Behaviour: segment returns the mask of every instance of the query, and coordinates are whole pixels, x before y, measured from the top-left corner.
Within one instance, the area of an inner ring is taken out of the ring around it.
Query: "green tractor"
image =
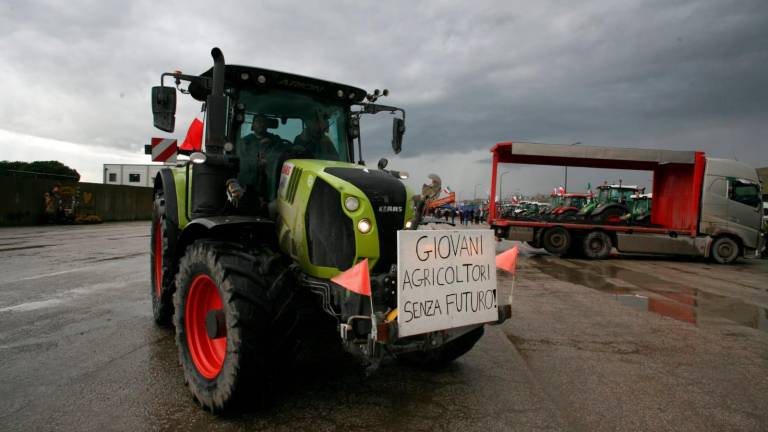
[[[632,195],[643,193],[644,189],[637,186],[631,186],[619,184],[615,185],[604,184],[598,187],[598,193],[596,197],[578,211],[575,218],[591,223],[604,223],[611,224],[620,223],[622,219],[629,211],[627,204]]]
[[[401,181],[407,174],[386,169],[386,159],[379,161],[378,169],[367,168],[361,160],[360,116],[387,112],[394,115],[392,145],[395,154],[401,150],[405,113],[402,109],[374,103],[388,91],[368,93],[356,87],[265,69],[225,64],[221,50],[213,48],[214,67],[199,76],[168,72],[161,75],[161,85],[151,90],[155,127],[166,132],[174,132],[177,90],[204,104],[204,146],[174,167],[161,169],[154,183],[154,215],[151,233],[151,293],[154,321],[161,326],[174,326],[184,378],[198,403],[212,412],[223,412],[248,401],[268,401],[272,381],[308,348],[332,351],[341,347],[372,367],[386,354],[420,365],[433,365],[452,361],[467,352],[483,334],[483,324],[404,337],[397,335],[397,230],[418,229],[428,196],[415,194]],[[361,295],[330,280],[367,258],[371,295]],[[509,306],[499,309],[499,320],[509,317]],[[175,88],[164,83],[167,78],[175,81]]]
[[[629,208],[629,212],[622,217],[622,220],[630,224],[649,224],[650,222],[652,205],[652,194],[635,194],[630,197]]]

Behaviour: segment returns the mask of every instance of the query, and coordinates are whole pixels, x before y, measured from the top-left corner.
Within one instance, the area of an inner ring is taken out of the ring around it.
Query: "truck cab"
[[[713,158],[707,158],[706,168],[702,190],[702,204],[700,232],[712,237],[729,236],[733,238],[738,242],[743,254],[747,255],[759,247],[760,241],[760,231],[763,208],[760,184],[755,169],[739,161]]]

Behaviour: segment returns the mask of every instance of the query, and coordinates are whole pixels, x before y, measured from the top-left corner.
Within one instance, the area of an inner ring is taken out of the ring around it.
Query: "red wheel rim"
[[[154,256],[154,263],[155,269],[154,269],[156,297],[157,295],[158,299],[161,295],[162,283],[162,229],[159,221],[155,224]]]
[[[209,311],[222,309],[223,304],[215,282],[208,275],[200,274],[195,277],[191,284],[185,308],[185,327],[187,338],[187,344],[194,364],[200,374],[207,379],[213,379],[218,375],[222,368],[226,352],[226,336],[212,340],[208,335],[206,327],[206,317]]]

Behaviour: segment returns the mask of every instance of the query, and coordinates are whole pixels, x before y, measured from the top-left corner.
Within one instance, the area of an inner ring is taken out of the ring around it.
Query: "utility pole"
[[[499,201],[500,203],[503,202],[502,185],[503,187],[503,177],[504,175],[509,173],[509,171],[506,171],[500,174],[499,185]],[[495,200],[495,197],[493,197],[491,198]]]

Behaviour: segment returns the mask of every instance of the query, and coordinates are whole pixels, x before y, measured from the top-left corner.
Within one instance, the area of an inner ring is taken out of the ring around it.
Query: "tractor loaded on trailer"
[[[762,208],[760,185],[756,169],[737,161],[711,158],[699,151],[684,151],[614,148],[503,142],[495,145],[492,150],[492,197],[495,193],[497,168],[499,163],[510,163],[651,171],[653,175],[652,193],[647,194],[637,186],[605,185],[600,187],[597,198],[570,218],[539,218],[535,220],[520,220],[497,214],[495,203],[491,203],[489,222],[497,238],[524,241],[536,248],[542,247],[552,254],[584,255],[594,259],[607,258],[614,247],[620,252],[698,256],[709,257],[720,263],[730,263],[743,256],[751,256],[763,245],[760,231]]]
[[[385,355],[420,365],[448,363],[469,351],[482,335],[485,323],[503,321],[510,316],[511,293],[497,292],[492,230],[418,230],[429,203],[442,189],[437,175],[417,195],[403,184],[406,173],[387,169],[383,158],[376,169],[366,167],[361,156],[360,116],[384,112],[393,114],[393,152],[399,153],[405,128],[405,111],[375,102],[388,91],[368,93],[356,87],[265,69],[225,64],[221,50],[213,48],[213,68],[198,76],[164,72],[160,85],[151,89],[155,128],[170,133],[174,132],[177,91],[203,103],[204,131],[197,146],[174,167],[161,169],[154,182],[154,215],[151,236],[151,294],[154,319],[158,325],[174,325],[184,378],[196,400],[205,408],[218,413],[244,403],[269,400],[272,382],[309,348],[331,351],[343,347],[371,368]],[[164,85],[167,78],[175,82],[175,87]],[[196,136],[191,126],[188,141]]]

